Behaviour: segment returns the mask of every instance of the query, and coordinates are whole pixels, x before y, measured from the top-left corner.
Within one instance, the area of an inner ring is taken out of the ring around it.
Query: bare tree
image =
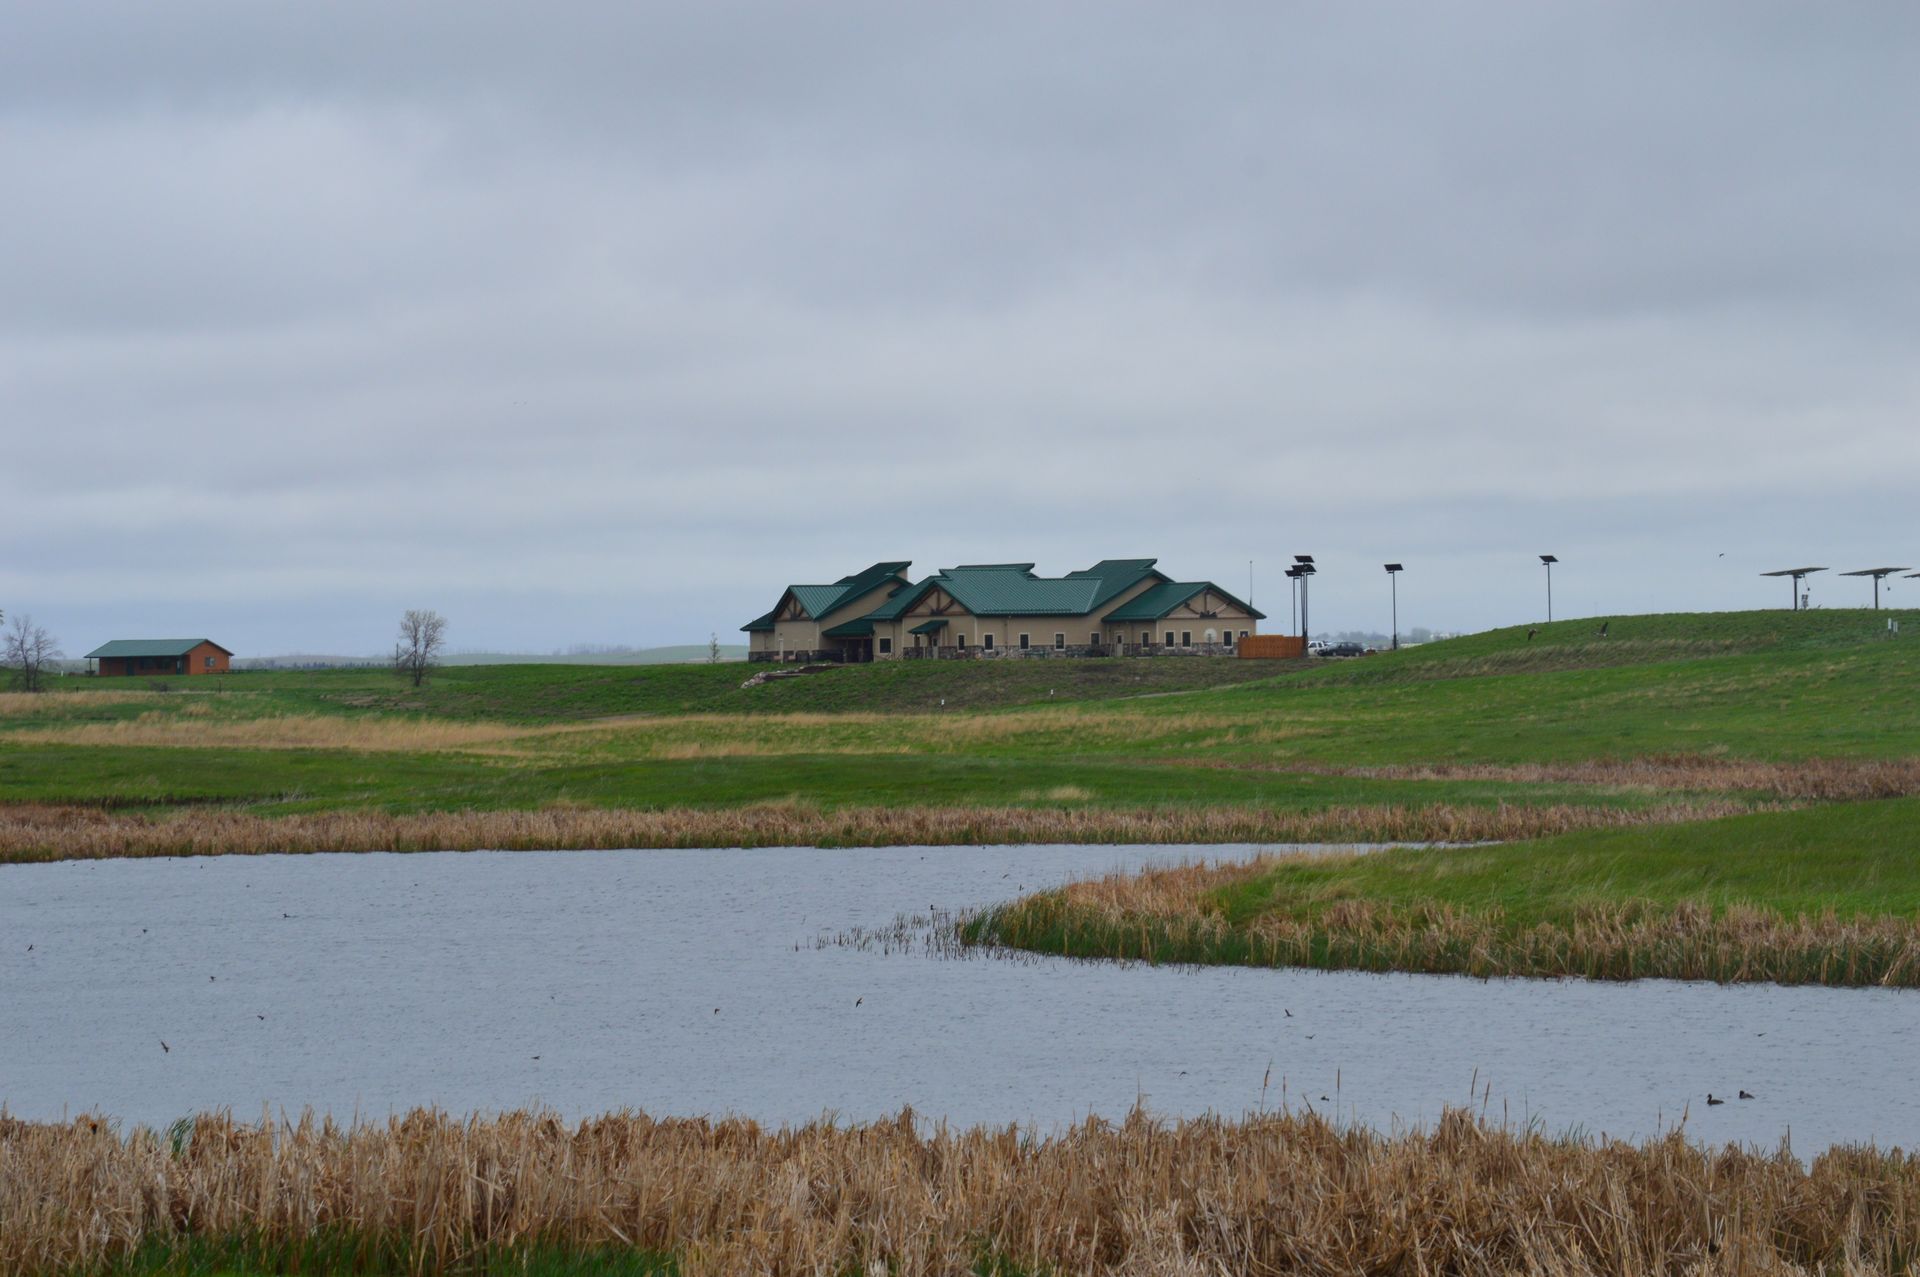
[[[15,684],[24,691],[35,692],[40,691],[46,664],[61,655],[56,640],[42,627],[34,624],[30,615],[20,614],[0,634],[0,662],[13,671]]]
[[[393,661],[395,672],[410,679],[412,686],[419,687],[425,680],[430,670],[439,664],[439,654],[445,643],[446,620],[434,610],[409,609],[403,615],[399,628],[399,640],[396,644]]]
[[[721,647],[716,633],[710,631],[710,638],[708,648],[708,664],[720,664],[722,654]]]

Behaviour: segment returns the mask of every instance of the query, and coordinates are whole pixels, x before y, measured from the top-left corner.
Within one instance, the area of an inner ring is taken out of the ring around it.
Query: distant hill
[[[445,655],[441,662],[447,666],[542,664],[597,666],[705,663],[710,655],[706,643],[596,652],[556,654],[459,651]],[[262,657],[236,658],[233,667],[242,669],[386,666],[385,657],[311,653],[291,653]],[[745,644],[721,644],[721,661],[744,661],[748,650]]]

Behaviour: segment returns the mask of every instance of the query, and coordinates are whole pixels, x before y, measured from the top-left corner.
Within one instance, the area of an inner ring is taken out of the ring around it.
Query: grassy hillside
[[[442,659],[446,666],[533,664],[617,666],[708,662],[713,655],[706,644],[683,644],[657,647],[558,655],[475,651],[448,652]],[[310,666],[385,669],[388,663],[380,656],[300,653],[234,659],[235,670],[258,671]],[[746,644],[722,643],[718,655],[721,661],[744,661],[749,650]],[[85,673],[84,662],[75,662],[71,668]]]
[[[152,682],[65,679],[47,696],[0,695],[0,820],[17,826],[0,854],[50,854],[45,813],[26,831],[28,805],[162,822],[203,810],[261,818],[484,812],[774,812],[721,825],[689,823],[675,837],[755,838],[756,821],[788,838],[933,836],[883,814],[937,809],[951,837],[1278,837],[1288,829],[1397,837],[1681,818],[1816,799],[1903,794],[1907,772],[1871,769],[1920,756],[1920,706],[1905,691],[1920,671],[1919,639],[1888,639],[1882,612],[1781,612],[1610,618],[1560,623],[1532,634],[1518,627],[1350,661],[1277,663],[1207,659],[883,663],[743,688],[750,666],[517,666],[446,668],[419,690],[375,671],[274,672]],[[981,825],[952,813],[1002,813]]]
[[[955,711],[1121,698],[1166,691],[1190,691],[1273,678],[1275,664],[1227,659],[1149,661],[1085,660],[890,662],[835,668],[818,674],[743,688],[753,674],[778,667],[740,663],[631,666],[584,664],[449,665],[416,690],[385,670],[249,671],[220,678],[178,677],[116,681],[81,678],[56,679],[53,691],[71,693],[106,691],[138,694],[116,701],[108,716],[167,710],[155,696],[168,692],[234,698],[236,713],[424,714],[435,718],[511,722],[572,722],[623,715],[834,713],[909,713],[948,709]]]

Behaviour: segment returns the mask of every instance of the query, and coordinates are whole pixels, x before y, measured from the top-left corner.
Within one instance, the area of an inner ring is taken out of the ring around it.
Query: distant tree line
[[[1391,643],[1391,635],[1377,631],[1349,630],[1337,632],[1323,632],[1312,637],[1318,640],[1339,643],[1349,642],[1382,649]],[[1416,626],[1400,631],[1401,644],[1420,644],[1452,636],[1423,626]]]

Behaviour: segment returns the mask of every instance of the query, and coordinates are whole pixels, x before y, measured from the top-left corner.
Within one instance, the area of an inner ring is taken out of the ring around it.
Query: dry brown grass
[[[1328,764],[1190,759],[1170,760],[1170,765],[1393,780],[1448,781],[1486,781],[1538,784],[1577,784],[1637,791],[1751,792],[1791,801],[1838,801],[1889,798],[1920,794],[1920,758],[1885,760],[1818,759],[1788,762],[1723,759],[1698,755],[1670,755],[1630,759],[1536,764],[1432,764],[1342,767]]]
[[[143,1242],[247,1235],[282,1245],[331,1233],[422,1273],[446,1272],[480,1251],[534,1241],[579,1248],[615,1245],[677,1255],[684,1273],[960,1275],[989,1253],[1035,1272],[1183,1277],[1248,1273],[1428,1274],[1889,1273],[1910,1271],[1920,1248],[1920,1156],[1837,1148],[1804,1166],[1789,1154],[1695,1148],[1677,1134],[1640,1144],[1590,1144],[1489,1127],[1453,1110],[1434,1129],[1388,1136],[1339,1126],[1312,1114],[1084,1123],[1052,1135],[1009,1127],[919,1132],[910,1114],[869,1125],[766,1129],[747,1121],[661,1120],[626,1112],[571,1125],[538,1111],[462,1120],[419,1110],[399,1119],[343,1127],[308,1116],[296,1123],[243,1125],[217,1115],[197,1118],[185,1147],[144,1128],[123,1136],[91,1117],[61,1125],[0,1121],[0,1270],[23,1277],[62,1273],[125,1256]]]
[[[539,729],[518,728],[502,724],[395,717],[347,717],[311,714],[275,715],[247,718],[208,718],[209,707],[202,703],[175,709],[149,711],[131,719],[19,730],[6,737],[9,742],[93,746],[136,746],[176,748],[329,749],[375,752],[417,752],[473,750],[503,744],[541,733]]]
[[[1697,800],[1632,810],[1585,806],[1343,806],[1304,811],[1233,807],[1120,810],[1073,807],[855,807],[824,810],[797,802],[708,810],[639,810],[557,806],[534,810],[398,813],[342,811],[268,817],[226,808],[193,807],[161,814],[122,812],[93,807],[25,805],[0,806],[0,863],[153,856],[319,852],[773,846],[954,845],[1029,843],[1169,844],[1339,842],[1476,842],[1537,837],[1579,829],[1711,819],[1752,809],[1728,802]]]
[[[113,690],[52,693],[0,692],[0,719],[62,717],[85,712],[92,708],[156,699],[156,694],[148,692]]]

